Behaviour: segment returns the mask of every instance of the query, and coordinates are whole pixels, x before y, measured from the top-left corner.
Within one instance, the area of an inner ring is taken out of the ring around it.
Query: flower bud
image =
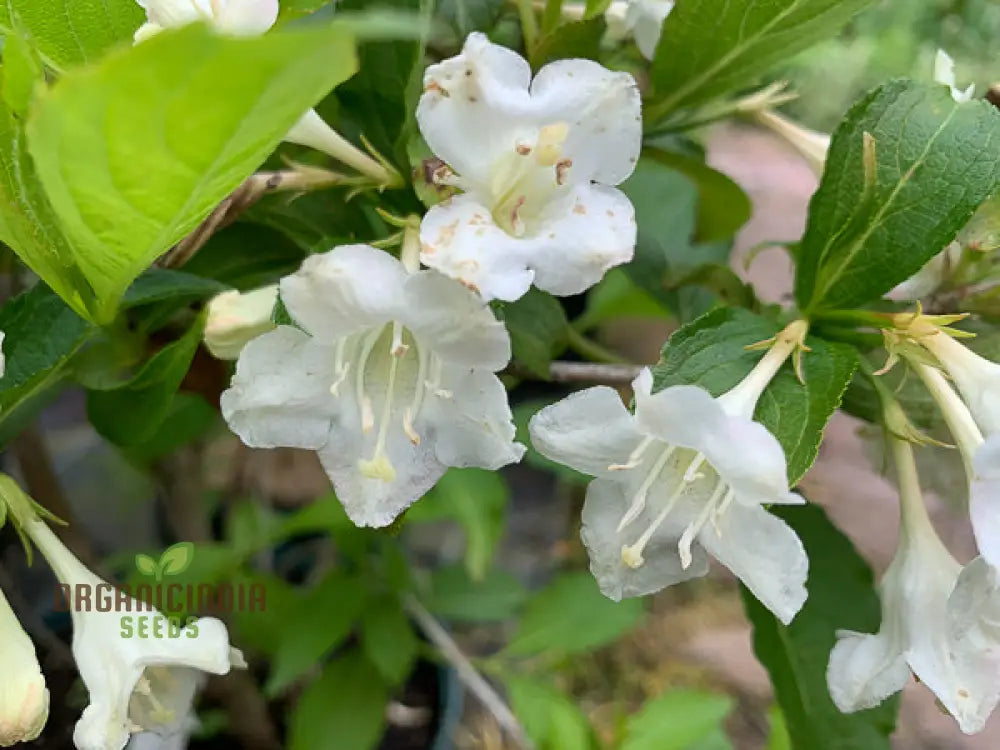
[[[208,315],[204,335],[205,344],[212,355],[220,359],[229,360],[237,359],[245,344],[254,338],[275,328],[272,318],[272,312],[278,297],[277,284],[244,293],[233,290],[216,295],[208,304]]]
[[[49,707],[49,694],[36,655],[33,643],[20,624],[5,597],[0,591],[0,664],[3,670],[3,677],[0,681],[0,748],[36,739],[46,724]]]

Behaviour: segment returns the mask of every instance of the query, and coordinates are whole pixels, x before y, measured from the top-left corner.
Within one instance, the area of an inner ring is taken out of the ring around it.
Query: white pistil
[[[356,397],[361,409],[361,426],[364,433],[369,433],[374,426],[374,418],[371,400],[365,392],[365,373],[368,359],[378,339],[381,335],[383,329],[378,329],[373,331],[364,339],[358,360],[355,382]]]
[[[402,345],[402,327],[400,323],[393,322],[390,363],[385,392],[373,456],[370,460],[361,460],[358,466],[365,476],[390,482],[395,479],[396,472],[385,452],[385,445],[392,414],[392,405],[399,362],[406,353],[408,347]]]
[[[346,379],[348,375],[350,367],[344,358],[344,354],[346,343],[346,338],[342,338],[337,342],[335,358],[335,379],[329,389],[332,396],[338,396],[340,387]]]
[[[685,483],[691,483],[703,477],[705,475],[697,470],[705,463],[705,456],[699,452],[688,468],[685,472],[683,479]]]
[[[678,544],[678,551],[683,569],[690,567],[692,560],[691,547],[694,540],[708,521],[713,517],[717,509],[716,507],[727,488],[721,478],[720,478],[711,496],[695,520],[684,530]]]
[[[430,376],[426,383],[426,387],[436,396],[441,398],[450,399],[453,395],[451,391],[446,389],[441,388],[441,380],[443,372],[443,366],[441,360],[431,355]]]
[[[637,467],[643,455],[650,445],[655,442],[655,438],[651,436],[646,436],[630,454],[626,463],[622,464],[612,464],[608,466],[608,471],[630,470]]]
[[[405,409],[403,420],[403,431],[414,445],[419,445],[421,440],[420,436],[413,427],[413,423],[419,414],[427,388],[426,375],[428,360],[432,355],[428,355],[425,351],[418,347],[417,351],[418,363],[418,370],[415,385],[414,395],[410,405]]]
[[[634,496],[632,502],[618,525],[617,531],[620,532],[643,511],[648,493],[652,485],[661,473],[669,459],[676,450],[676,446],[671,445],[664,450],[655,462]]]

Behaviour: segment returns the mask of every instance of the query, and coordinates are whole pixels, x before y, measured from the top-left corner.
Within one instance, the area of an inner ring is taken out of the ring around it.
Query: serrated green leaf
[[[628,719],[625,737],[620,750],[689,750],[716,733],[733,707],[732,699],[724,695],[688,690],[672,690],[644,704],[640,711]]]
[[[94,333],[93,327],[83,320],[44,284],[40,282],[32,289],[19,295],[0,307],[0,330],[6,334],[1,347],[5,357],[5,371],[0,381],[0,445],[5,443],[42,408],[57,386],[68,375],[70,362]]]
[[[135,31],[145,19],[145,13],[135,0],[5,0],[0,9],[0,28],[7,30],[21,27],[28,33],[37,50],[53,68],[63,69],[96,61],[111,48],[130,44]]]
[[[539,654],[558,656],[584,652],[616,640],[636,625],[643,615],[644,605],[640,599],[628,599],[615,603],[602,595],[591,574],[582,571],[564,574],[533,596],[522,615],[518,629],[506,648],[506,653],[512,656]]]
[[[856,307],[879,297],[916,272],[956,236],[984,200],[1000,186],[1000,113],[984,100],[957,104],[944,86],[895,81],[875,89],[854,106],[834,134],[822,181],[810,204],[808,224],[798,254],[796,298],[803,309]],[[866,177],[864,138],[867,132],[874,140],[875,170]]]
[[[407,519],[408,523],[444,519],[456,520],[462,527],[466,537],[465,565],[472,580],[482,580],[492,564],[493,556],[502,535],[506,516],[505,512],[509,496],[509,491],[502,477],[497,473],[475,468],[450,469],[419,503],[408,510]]]
[[[824,38],[833,35],[858,11],[871,4],[875,0],[730,0],[721,4],[716,0],[686,0],[677,4],[664,22],[651,73],[654,89],[647,112],[652,122],[679,108],[700,104],[753,83],[771,67]]]
[[[67,235],[72,238],[75,261],[98,295],[100,320],[109,321],[125,288],[156,258],[191,231],[227,195],[258,167],[300,115],[331,88],[352,74],[356,65],[352,41],[342,30],[332,25],[306,31],[276,31],[254,39],[222,38],[197,25],[162,33],[136,47],[109,55],[97,65],[67,73],[35,105],[28,127],[30,150],[47,193]]]
[[[836,630],[847,629],[862,632],[877,632],[880,620],[880,603],[873,584],[872,573],[845,536],[830,523],[821,509],[813,505],[775,507],[772,511],[787,522],[802,540],[810,559],[807,602],[791,624],[784,626],[747,591],[743,590],[744,605],[754,626],[754,649],[758,658],[768,670],[794,747],[812,750],[888,750],[899,702],[897,695],[875,708],[851,714],[841,713],[832,702],[826,685],[826,670],[830,652],[836,641]]]
[[[812,351],[803,354],[804,384],[798,382],[790,363],[786,363],[765,391],[758,404],[755,416],[778,440],[787,455],[789,483],[794,485],[811,466],[816,457],[826,423],[839,405],[857,364],[856,355],[850,347],[810,336],[806,342]],[[721,308],[676,331],[664,347],[660,361],[653,369],[655,392],[671,385],[695,384],[718,396],[735,386],[750,372],[762,356],[761,351],[748,351],[746,347],[774,336],[780,328],[767,319],[737,308]]]
[[[407,616],[397,600],[385,598],[366,607],[362,618],[361,631],[361,643],[363,652],[369,661],[375,665],[387,685],[400,685],[410,673],[417,657],[419,648],[419,640]]]
[[[160,572],[164,575],[177,575],[183,572],[189,568],[192,562],[194,554],[194,544],[190,542],[179,542],[166,549],[160,557],[158,565]]]
[[[467,621],[485,621],[502,620],[512,617],[527,598],[527,591],[511,573],[497,569],[490,570],[479,582],[472,580],[464,566],[441,567],[433,572],[430,595],[426,601],[427,608],[443,619]]]
[[[385,706],[390,696],[376,669],[355,650],[326,665],[321,676],[303,692],[290,718],[289,750],[315,750],[319,748],[335,748],[339,750],[369,750],[377,745],[385,722]]]
[[[550,363],[566,348],[568,337],[568,323],[561,304],[551,295],[533,287],[524,296],[512,303],[494,303],[494,309],[499,319],[505,323],[511,338],[513,358],[521,363],[533,374],[548,380]]]
[[[121,445],[134,445],[150,440],[157,432],[166,417],[174,396],[185,376],[200,342],[204,325],[204,316],[200,316],[197,322],[181,338],[160,350],[127,382],[103,389],[89,389],[87,393],[87,416],[97,431],[111,442]]]
[[[543,682],[515,675],[505,676],[505,683],[513,709],[524,726],[525,731],[534,743],[537,750],[589,750],[595,746],[592,731],[588,720],[576,703],[567,695]]]

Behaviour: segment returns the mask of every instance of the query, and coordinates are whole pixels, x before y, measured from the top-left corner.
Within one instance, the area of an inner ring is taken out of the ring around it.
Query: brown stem
[[[618,364],[553,361],[550,365],[549,378],[552,382],[567,383],[589,383],[622,386],[630,385],[642,370],[644,366],[633,364]],[[508,372],[519,377],[533,377],[531,373],[515,364],[508,368]]]

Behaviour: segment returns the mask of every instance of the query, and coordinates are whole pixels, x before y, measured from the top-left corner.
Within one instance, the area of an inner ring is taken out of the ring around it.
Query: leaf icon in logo
[[[161,556],[158,567],[161,575],[178,575],[187,569],[191,564],[194,553],[194,544],[190,542],[180,542],[166,549]]]
[[[135,564],[138,571],[144,575],[151,576],[155,576],[157,573],[157,562],[150,556],[143,554],[137,554],[135,558]]]

